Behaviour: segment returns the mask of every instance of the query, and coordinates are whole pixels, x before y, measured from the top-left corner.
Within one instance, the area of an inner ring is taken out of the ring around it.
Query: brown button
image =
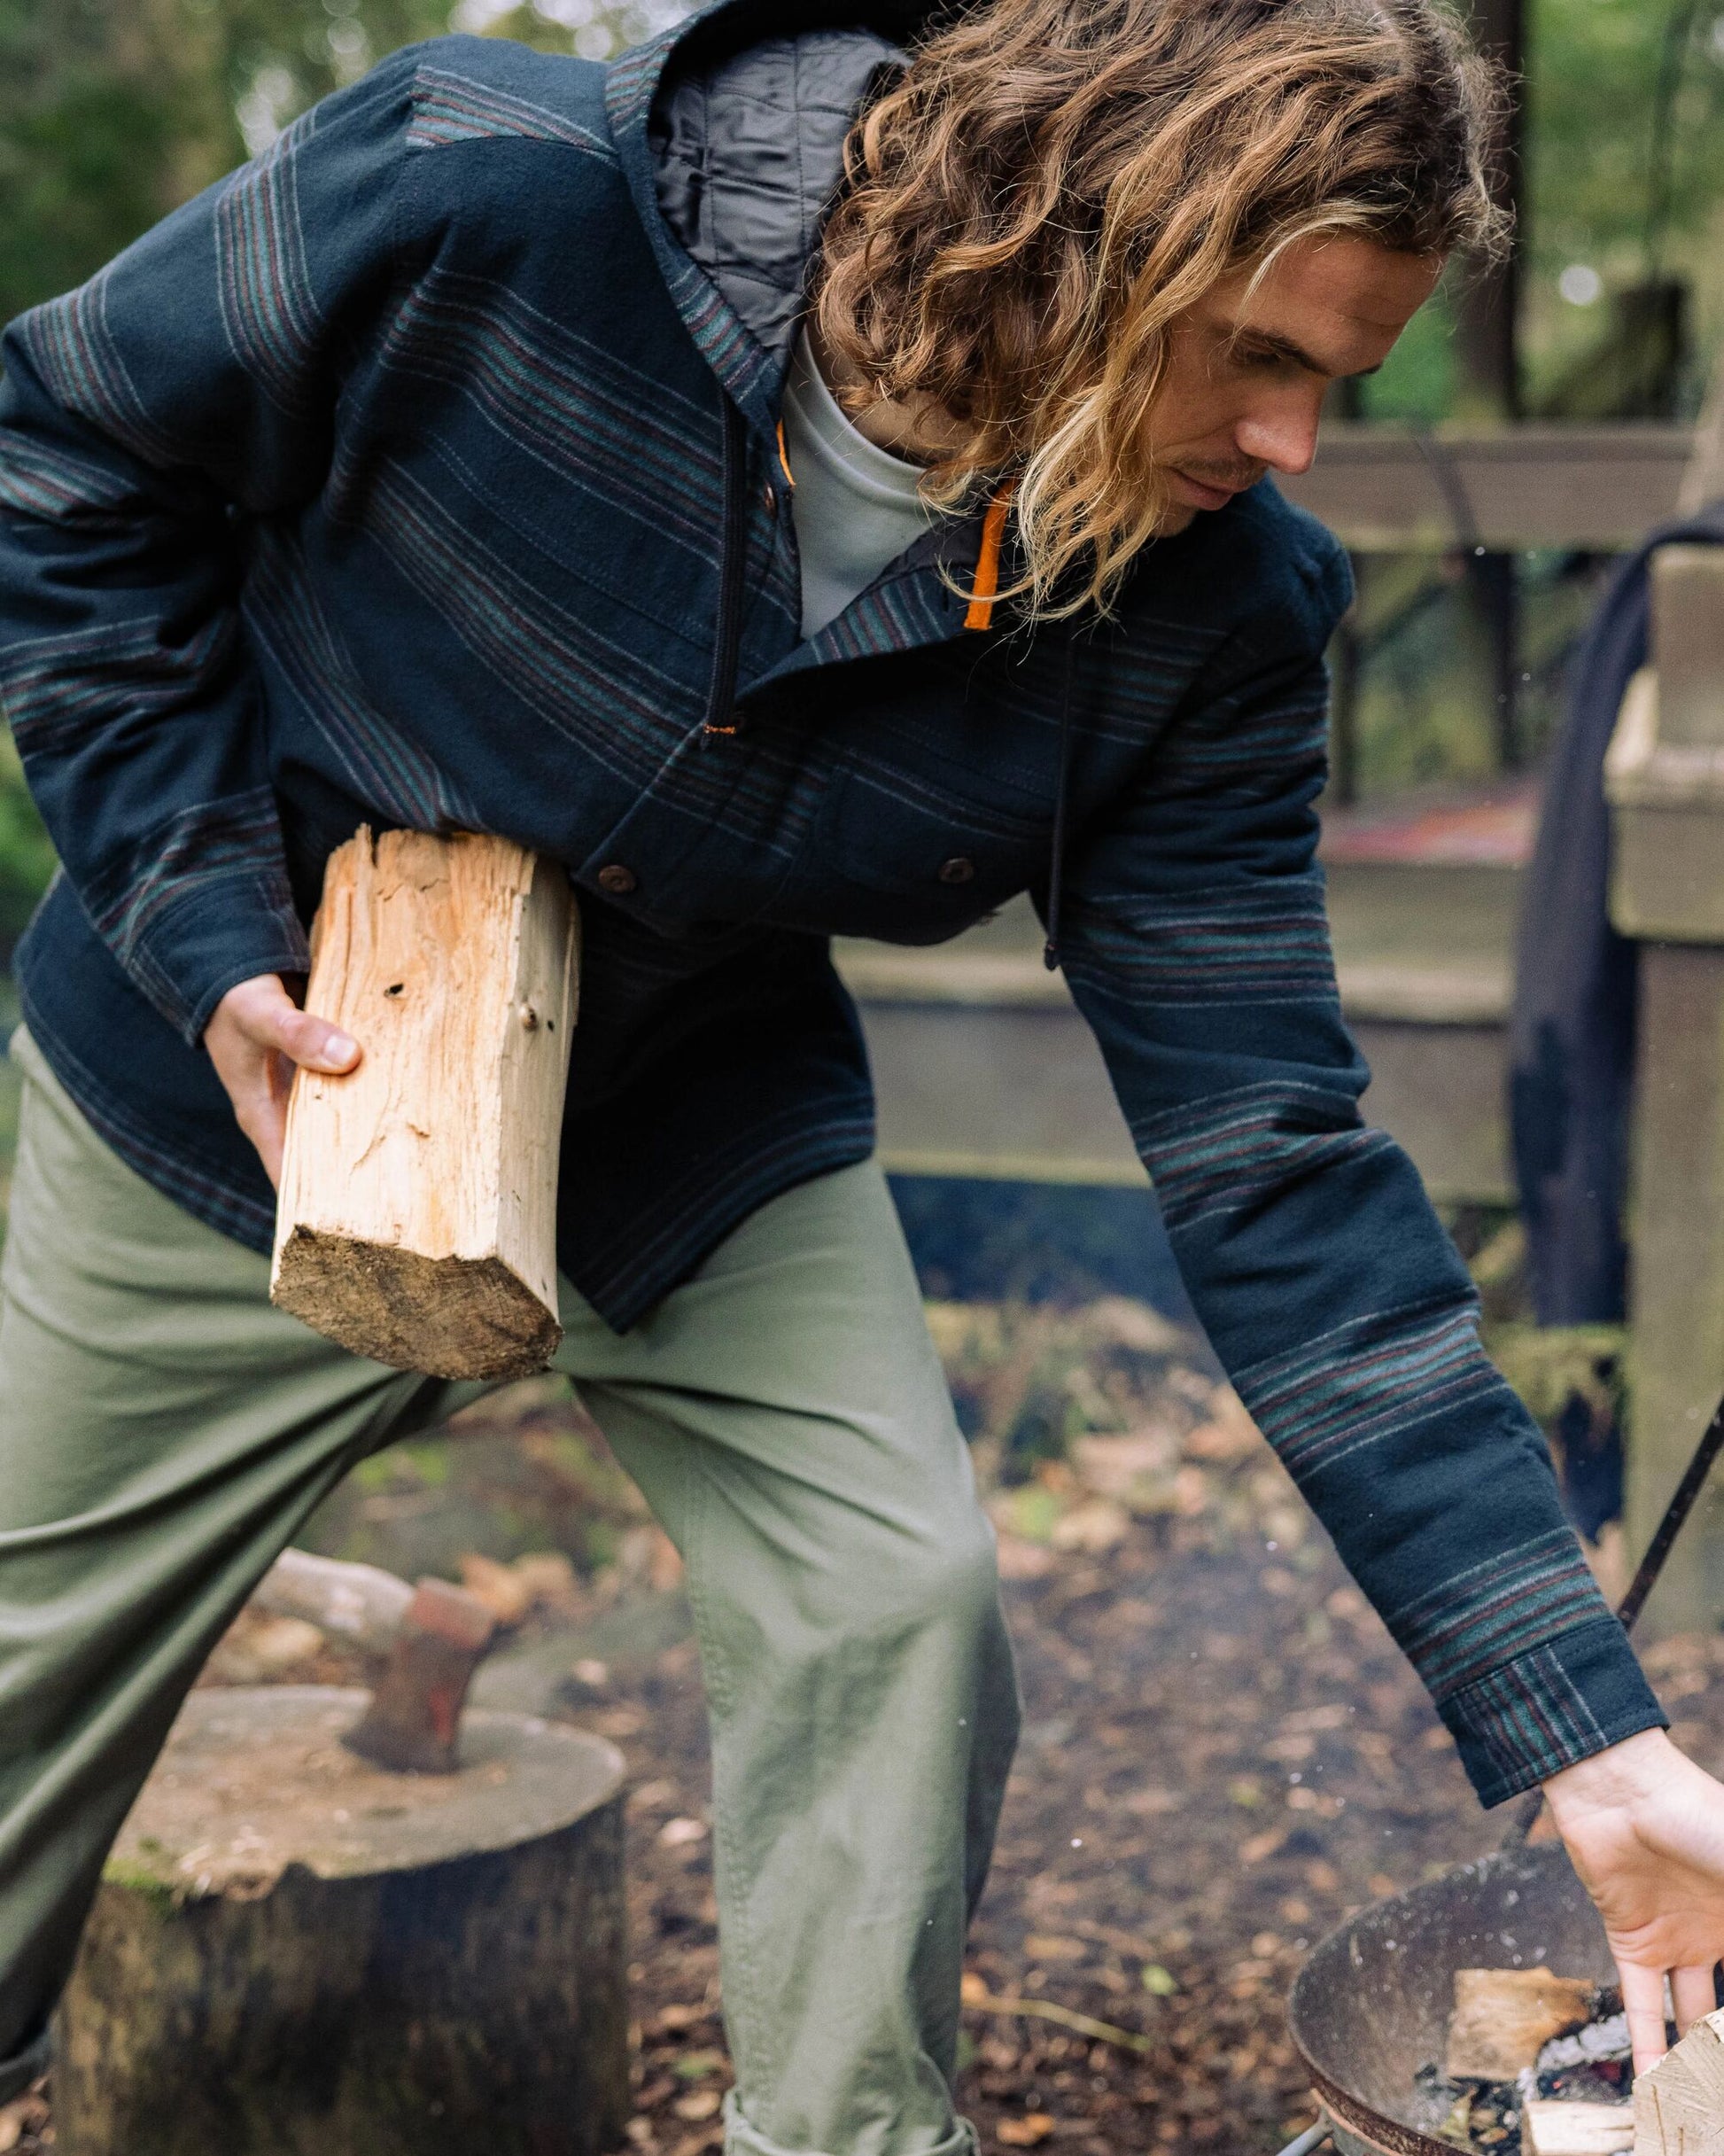
[[[773,485],[769,483],[764,486],[762,498],[764,506],[769,517],[775,514],[777,506],[777,494]]]
[[[634,891],[637,887],[638,879],[633,871],[622,863],[613,862],[602,867],[598,873],[597,880],[602,889],[610,893],[617,895],[626,895]]]
[[[976,872],[974,861],[967,856],[954,856],[944,861],[937,872],[940,882],[951,885],[965,884],[973,880]]]

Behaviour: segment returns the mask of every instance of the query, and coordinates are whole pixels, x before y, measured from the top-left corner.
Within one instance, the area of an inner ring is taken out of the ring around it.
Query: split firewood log
[[[277,1304],[353,1353],[449,1379],[501,1379],[544,1368],[558,1342],[554,1218],[563,1106],[577,997],[579,922],[567,876],[555,864],[498,838],[361,830],[329,860],[306,1004],[361,1042],[363,1061],[342,1077],[299,1070],[291,1094],[270,1294]]]
[[[1724,2012],[1722,2009],[1699,2020],[1657,2066],[1636,2077],[1634,2093],[1636,2156],[1724,2156]]]

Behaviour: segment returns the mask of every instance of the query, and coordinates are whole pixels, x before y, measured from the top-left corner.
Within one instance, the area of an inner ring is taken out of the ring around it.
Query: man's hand
[[[231,1101],[240,1127],[255,1145],[272,1184],[279,1184],[288,1098],[294,1066],[337,1075],[353,1070],[361,1057],[359,1044],[326,1021],[307,1014],[295,1004],[279,975],[267,974],[239,983],[222,998],[206,1027],[203,1042]]]
[[[1544,1785],[1553,1817],[1578,1873],[1603,1915],[1619,1974],[1637,2074],[1656,2064],[1666,2051],[1664,1984],[1669,1974],[1679,2034],[1715,2006],[1713,1965],[1724,1954],[1724,1787],[1681,1754],[1661,1731],[1635,1735],[1553,1777]]]

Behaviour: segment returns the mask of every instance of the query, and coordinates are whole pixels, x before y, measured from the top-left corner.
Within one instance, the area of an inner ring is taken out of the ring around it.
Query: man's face
[[[1215,510],[1270,471],[1297,475],[1309,468],[1315,455],[1320,408],[1332,380],[1376,370],[1437,281],[1442,264],[1433,258],[1399,253],[1357,235],[1317,235],[1286,245],[1254,285],[1250,269],[1224,279],[1171,324],[1168,368],[1152,414],[1154,461],[1167,477],[1173,506],[1162,531],[1183,531],[1198,510]]]

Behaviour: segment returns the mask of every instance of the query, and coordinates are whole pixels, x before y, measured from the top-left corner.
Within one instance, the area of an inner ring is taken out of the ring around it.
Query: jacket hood
[[[804,300],[807,267],[842,175],[843,144],[858,108],[903,60],[903,45],[942,12],[924,0],[724,0],[622,57],[609,71],[606,102],[612,133],[637,208],[677,308],[729,395],[755,428],[772,433]]]

